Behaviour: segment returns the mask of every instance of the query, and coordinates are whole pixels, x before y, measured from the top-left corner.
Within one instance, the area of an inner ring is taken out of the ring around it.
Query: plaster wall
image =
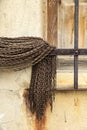
[[[87,130],[87,110],[86,112],[87,104],[87,92],[58,92],[55,97],[55,101],[53,107],[53,111],[51,114],[50,109],[49,107],[48,107],[46,115],[45,124],[42,124],[42,128],[38,128],[38,124],[35,124],[35,122],[34,118],[29,111],[27,111],[23,96],[24,90],[29,87],[29,85],[31,77],[31,67],[28,68],[20,71],[15,72],[15,71],[4,72],[0,69],[0,130]],[[10,0],[0,0],[0,36],[12,37],[25,36],[34,36],[41,37],[45,39],[46,39],[46,1],[44,0],[15,0],[16,1]]]

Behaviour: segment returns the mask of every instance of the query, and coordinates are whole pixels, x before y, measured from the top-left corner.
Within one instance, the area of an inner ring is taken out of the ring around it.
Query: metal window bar
[[[74,57],[74,89],[78,89],[78,25],[79,11],[79,0],[75,0],[75,7],[74,20],[74,48],[75,52]]]
[[[87,89],[87,88],[78,88],[78,56],[81,55],[87,55],[87,49],[79,49],[78,46],[78,31],[79,17],[79,0],[74,0],[75,2],[75,6],[74,21],[74,49],[57,49],[50,54],[51,55],[74,55],[74,87],[72,88],[63,89],[59,89],[57,88],[52,91],[86,91]]]

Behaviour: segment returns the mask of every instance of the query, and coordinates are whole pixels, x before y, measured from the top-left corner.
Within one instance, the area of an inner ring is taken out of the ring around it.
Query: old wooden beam
[[[47,41],[52,45],[56,46],[57,44],[57,29],[58,31],[57,26],[57,0],[47,0]]]

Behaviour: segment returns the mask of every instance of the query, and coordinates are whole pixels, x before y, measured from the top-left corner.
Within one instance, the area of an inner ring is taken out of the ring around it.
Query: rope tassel
[[[37,120],[41,120],[44,115],[48,104],[50,104],[50,105],[52,109],[53,95],[52,90],[55,86],[56,72],[56,56],[49,56],[49,54],[56,48],[49,45],[49,44],[40,38],[30,37],[21,37],[19,38],[0,38],[0,68],[8,70],[9,69],[18,70],[23,69],[31,65],[32,65],[32,73],[30,86],[29,91],[28,100],[30,105],[28,106],[31,108],[29,108],[32,113],[36,115]]]

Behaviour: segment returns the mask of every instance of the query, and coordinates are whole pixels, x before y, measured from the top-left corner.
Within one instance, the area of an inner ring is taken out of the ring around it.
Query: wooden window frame
[[[74,86],[73,88],[61,89],[57,88],[53,90],[55,91],[86,91],[87,89],[87,88],[79,88],[78,85],[78,56],[81,55],[87,55],[87,49],[79,49],[78,46],[78,33],[79,17],[79,0],[74,0],[75,4],[74,20],[74,49],[57,49],[49,55],[73,55],[74,57]],[[61,2],[61,0],[57,1],[59,0],[47,0],[47,39],[50,44],[53,45],[57,46],[58,41],[56,40],[58,39],[57,36],[57,20],[58,18],[57,13],[58,3],[56,2]]]

